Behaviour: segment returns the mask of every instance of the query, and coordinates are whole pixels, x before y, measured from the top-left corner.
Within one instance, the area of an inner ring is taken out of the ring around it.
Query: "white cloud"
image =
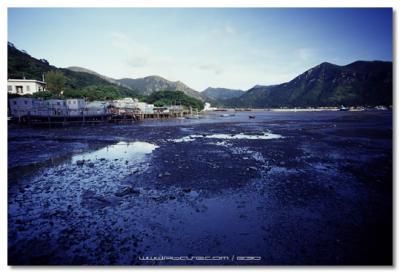
[[[298,57],[302,61],[308,61],[312,60],[315,55],[315,51],[313,49],[309,48],[299,48],[296,53]]]
[[[123,33],[118,32],[114,32],[110,34],[111,38],[111,43],[114,48],[122,52],[124,56],[124,63],[130,67],[137,68],[145,68],[143,67],[152,68],[157,68],[157,66],[167,65],[171,64],[172,60],[168,57],[164,55],[161,57],[156,54],[150,47],[144,44],[139,43],[133,40],[127,35]],[[153,72],[149,72],[150,74]]]
[[[237,31],[235,27],[229,22],[225,22],[221,24],[210,30],[210,33],[215,36],[229,36],[236,35],[237,33]]]
[[[143,67],[149,64],[148,60],[145,58],[136,56],[132,56],[127,59],[127,64],[132,67]]]
[[[225,32],[231,35],[232,35],[236,34],[236,30],[231,24],[227,23],[225,25]]]
[[[216,63],[203,63],[198,66],[199,69],[207,71],[210,71],[216,75],[219,75],[223,73],[224,72],[223,67]]]

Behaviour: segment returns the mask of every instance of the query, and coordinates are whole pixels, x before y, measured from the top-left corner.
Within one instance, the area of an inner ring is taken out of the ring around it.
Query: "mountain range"
[[[256,86],[252,88],[239,97],[223,102],[227,105],[239,107],[259,107],[263,108],[268,107],[307,107],[328,106],[351,105],[391,105],[393,96],[392,91],[393,86],[392,79],[392,62],[376,61],[357,61],[350,64],[343,66],[336,65],[325,62],[310,69],[288,82],[282,84],[270,86]]]
[[[137,79],[129,78],[115,79],[100,74],[94,71],[85,68],[73,66],[66,68],[72,71],[88,73],[99,77],[109,82],[110,83],[115,84],[134,90],[139,94],[145,96],[151,95],[153,92],[165,90],[180,91],[188,95],[196,98],[202,100],[204,100],[200,93],[192,89],[183,83],[179,81],[173,82],[159,76],[149,76],[142,78],[135,78]]]
[[[114,79],[85,68],[79,67],[58,68],[49,64],[45,59],[37,59],[18,49],[13,45],[9,43],[8,48],[8,78],[28,78],[41,80],[43,74],[51,70],[61,71],[68,79],[69,88],[78,89],[93,85],[111,85],[118,89],[123,96],[148,96],[154,92],[163,90],[180,91],[191,97],[229,107],[256,107],[263,108],[286,107],[306,107],[352,105],[391,105],[393,97],[392,91],[393,85],[392,75],[393,67],[392,62],[376,61],[357,61],[347,65],[341,66],[325,62],[310,69],[288,82],[269,86],[257,85],[246,91],[237,89],[215,88],[209,87],[200,93],[179,81],[170,81],[159,76],[150,76],[142,78],[130,78]]]
[[[214,101],[222,101],[235,98],[242,96],[245,92],[245,91],[237,89],[217,88],[208,87],[207,89],[203,90],[201,94],[202,94],[204,98],[207,98]]]

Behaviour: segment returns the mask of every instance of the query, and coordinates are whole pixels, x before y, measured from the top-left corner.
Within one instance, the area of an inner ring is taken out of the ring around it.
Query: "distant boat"
[[[230,114],[221,114],[220,117],[226,117],[230,116]]]
[[[365,108],[363,107],[353,107],[349,109],[349,111],[356,112],[365,111]]]
[[[342,105],[339,109],[339,111],[349,111],[349,108],[346,108],[346,107]]]
[[[250,120],[251,119],[255,119],[257,117],[254,115],[249,115]]]
[[[380,105],[381,106],[376,106],[375,109],[378,110],[388,110],[388,107]]]

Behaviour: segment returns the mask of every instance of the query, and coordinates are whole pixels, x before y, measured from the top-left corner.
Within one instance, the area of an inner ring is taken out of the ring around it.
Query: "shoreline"
[[[246,109],[242,108],[226,108],[215,110],[209,111],[205,111],[205,113],[231,112],[311,112],[334,111],[344,111],[339,108],[335,107],[335,108],[328,107],[326,108],[250,108]],[[356,112],[367,111],[390,111],[393,109],[390,107],[377,106],[377,107],[370,108],[362,107],[354,107],[346,108],[345,112],[346,111]]]

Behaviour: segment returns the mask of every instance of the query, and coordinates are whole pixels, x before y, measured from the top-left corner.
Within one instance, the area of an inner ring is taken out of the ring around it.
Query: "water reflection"
[[[122,141],[115,144],[107,146],[101,149],[94,151],[76,155],[72,156],[71,162],[74,163],[79,160],[92,160],[92,161],[100,159],[103,160],[116,160],[114,159],[123,160],[142,159],[145,155],[150,154],[159,146],[155,145],[151,143],[138,141],[132,142],[126,142]]]

